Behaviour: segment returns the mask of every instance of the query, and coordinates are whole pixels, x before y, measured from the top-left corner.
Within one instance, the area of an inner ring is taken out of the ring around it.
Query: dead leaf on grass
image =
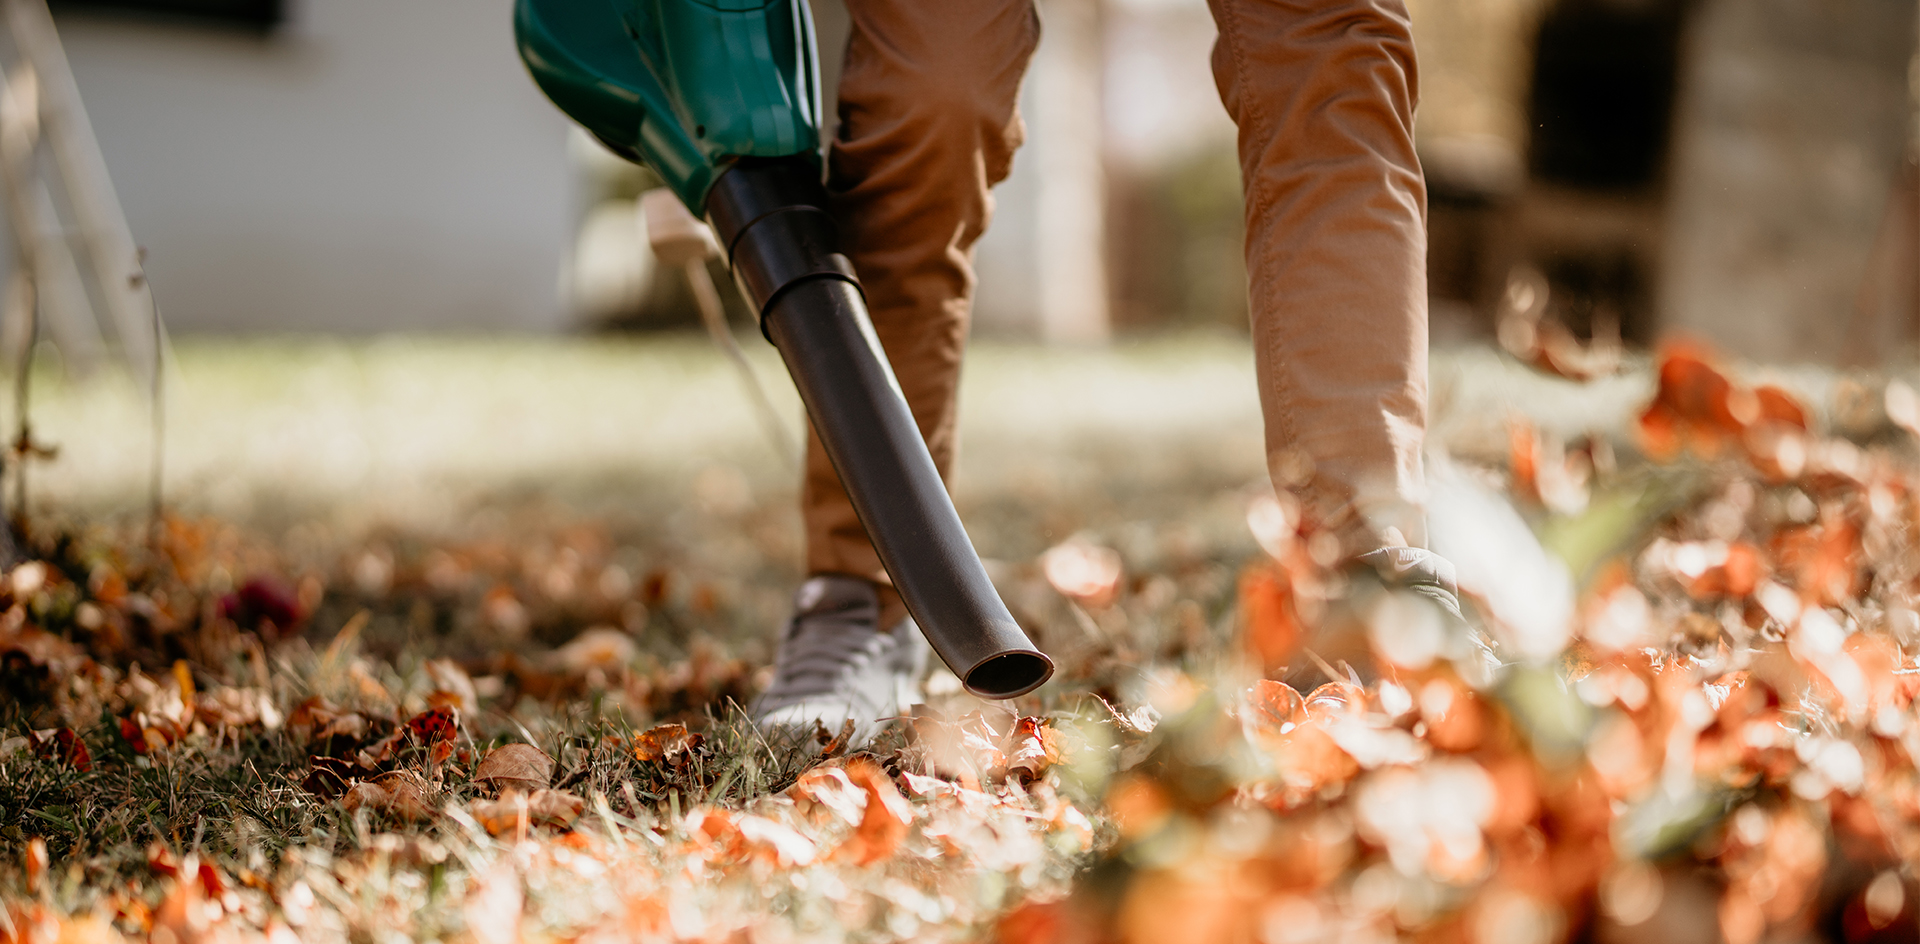
[[[584,811],[584,798],[562,791],[547,789],[539,789],[529,793],[508,789],[499,799],[475,801],[468,808],[468,812],[491,834],[496,836],[519,830],[524,827],[547,826],[564,829],[570,827]]]
[[[844,769],[833,765],[820,765],[805,771],[786,792],[786,796],[794,800],[797,808],[802,814],[816,820],[825,814],[837,817],[849,825],[859,822],[866,801],[859,787],[855,786]]]
[[[39,758],[61,764],[82,772],[92,770],[92,759],[85,745],[70,727],[29,732],[29,741],[33,751]]]
[[[433,818],[434,812],[430,805],[431,785],[417,773],[405,770],[397,770],[351,785],[339,802],[349,812],[364,808],[385,813],[404,820],[423,820]]]
[[[1061,756],[1057,732],[1043,719],[1035,717],[1021,717],[1009,733],[1005,768],[1008,776],[1017,778],[1023,783],[1030,783],[1042,777],[1051,766],[1059,761]]]
[[[700,748],[704,740],[704,735],[689,732],[682,723],[664,723],[656,726],[638,735],[635,740],[634,754],[637,759],[644,762],[666,763],[670,767],[678,768],[686,765]]]
[[[885,771],[877,764],[863,757],[857,757],[847,764],[847,776],[851,782],[866,792],[867,802],[860,822],[852,834],[836,852],[836,858],[858,865],[869,865],[891,857],[905,837],[912,820],[911,808]]]
[[[734,823],[744,843],[755,857],[781,868],[811,865],[818,856],[818,850],[814,842],[795,830],[774,820],[759,816],[742,815]]]
[[[479,707],[476,689],[470,675],[456,663],[449,659],[434,659],[426,662],[424,668],[435,689],[428,696],[429,703],[437,707],[448,706],[469,714],[477,712]]]
[[[472,780],[488,783],[498,792],[503,794],[511,790],[530,792],[544,788],[551,783],[554,763],[551,757],[537,747],[522,742],[502,746],[491,751],[482,759],[476,768]]]

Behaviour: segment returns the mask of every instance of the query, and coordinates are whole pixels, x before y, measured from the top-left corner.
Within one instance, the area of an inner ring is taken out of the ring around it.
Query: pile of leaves
[[[983,704],[936,676],[934,702],[862,746],[836,731],[759,732],[739,710],[763,676],[720,643],[683,634],[663,653],[646,647],[677,614],[724,604],[645,588],[586,539],[567,553],[499,558],[442,547],[411,563],[372,549],[303,575],[269,552],[205,551],[218,527],[178,525],[159,555],[109,541],[58,543],[0,581],[6,728],[0,730],[0,940],[579,940],[1370,941],[1873,941],[1920,937],[1920,733],[1912,704],[1920,686],[1920,398],[1903,384],[1848,379],[1823,403],[1777,386],[1744,384],[1697,347],[1666,349],[1633,439],[1559,441],[1516,418],[1505,466],[1436,473],[1459,500],[1497,510],[1437,538],[1460,561],[1464,624],[1421,596],[1337,560],[1328,536],[1285,494],[1253,501],[1247,522],[1263,553],[1226,582],[1202,564],[1139,560],[1083,534],[1004,574],[1013,605],[1061,659],[1062,678],[1015,705]]]

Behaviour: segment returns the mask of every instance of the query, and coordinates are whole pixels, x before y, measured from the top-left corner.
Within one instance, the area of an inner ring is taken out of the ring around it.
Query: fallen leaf
[[[33,751],[39,758],[67,766],[84,773],[92,769],[91,757],[84,743],[71,728],[61,728],[30,732],[29,739]]]
[[[814,842],[786,825],[761,816],[744,815],[737,818],[734,824],[746,846],[756,855],[771,865],[781,868],[811,865],[817,857],[818,851]]]
[[[472,780],[487,783],[498,793],[514,790],[529,793],[551,785],[554,763],[551,757],[537,747],[522,742],[502,746],[491,751],[477,765]]]
[[[587,629],[553,653],[553,662],[560,670],[573,675],[584,675],[593,670],[612,671],[625,668],[636,660],[639,654],[638,646],[632,636],[621,630],[604,626]]]
[[[438,706],[416,715],[407,722],[406,730],[415,745],[429,747],[440,742],[454,740],[459,734],[458,710],[448,706]]]
[[[864,867],[892,857],[905,836],[912,819],[912,813],[907,801],[881,767],[865,757],[857,757],[848,763],[846,772],[850,781],[866,793],[867,800],[861,820],[852,833],[835,853],[835,858]]]
[[[426,662],[424,668],[435,689],[427,696],[430,703],[437,707],[443,705],[471,715],[479,710],[478,698],[473,681],[469,674],[456,663],[448,659],[434,659]]]
[[[352,784],[340,801],[343,808],[350,812],[363,808],[385,813],[400,819],[414,821],[430,819],[435,815],[429,804],[431,786],[418,774],[404,769],[383,774],[373,779]]]
[[[549,789],[541,789],[528,793],[510,789],[495,800],[478,800],[469,805],[468,811],[491,835],[501,835],[518,830],[523,822],[528,826],[546,826],[564,829],[570,827],[584,811],[585,799],[570,793]]]
[[[844,769],[833,765],[820,765],[803,772],[784,794],[794,800],[800,812],[817,820],[823,812],[852,825],[860,821],[866,801],[863,791],[853,783]]]
[[[705,736],[695,733],[690,733],[684,725],[677,723],[663,723],[642,733],[635,738],[634,754],[637,759],[644,762],[664,763],[671,767],[677,768],[685,765],[700,750]]]
[[[1251,739],[1257,742],[1287,734],[1306,719],[1305,699],[1299,692],[1284,682],[1266,679],[1256,681],[1248,691],[1246,709],[1242,714],[1243,723]]]
[[[1061,759],[1057,732],[1043,719],[1034,717],[1019,718],[1008,736],[1005,767],[1008,776],[1016,777],[1023,783],[1030,783],[1045,775],[1046,771]]]

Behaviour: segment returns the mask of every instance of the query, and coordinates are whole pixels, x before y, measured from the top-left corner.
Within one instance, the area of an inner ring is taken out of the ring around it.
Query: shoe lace
[[[883,636],[871,628],[846,619],[841,613],[800,615],[784,641],[773,681],[763,696],[765,703],[770,705],[822,695],[843,694],[841,680],[860,671],[881,653],[885,642]]]

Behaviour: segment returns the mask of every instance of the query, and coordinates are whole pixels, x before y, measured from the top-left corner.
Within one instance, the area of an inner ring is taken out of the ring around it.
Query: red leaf
[[[440,706],[418,714],[407,722],[407,732],[417,744],[425,746],[455,739],[458,735],[458,710],[449,706]]]
[[[83,773],[93,768],[90,754],[78,735],[70,728],[63,727],[30,733],[29,738],[34,753],[42,759],[61,763]]]

